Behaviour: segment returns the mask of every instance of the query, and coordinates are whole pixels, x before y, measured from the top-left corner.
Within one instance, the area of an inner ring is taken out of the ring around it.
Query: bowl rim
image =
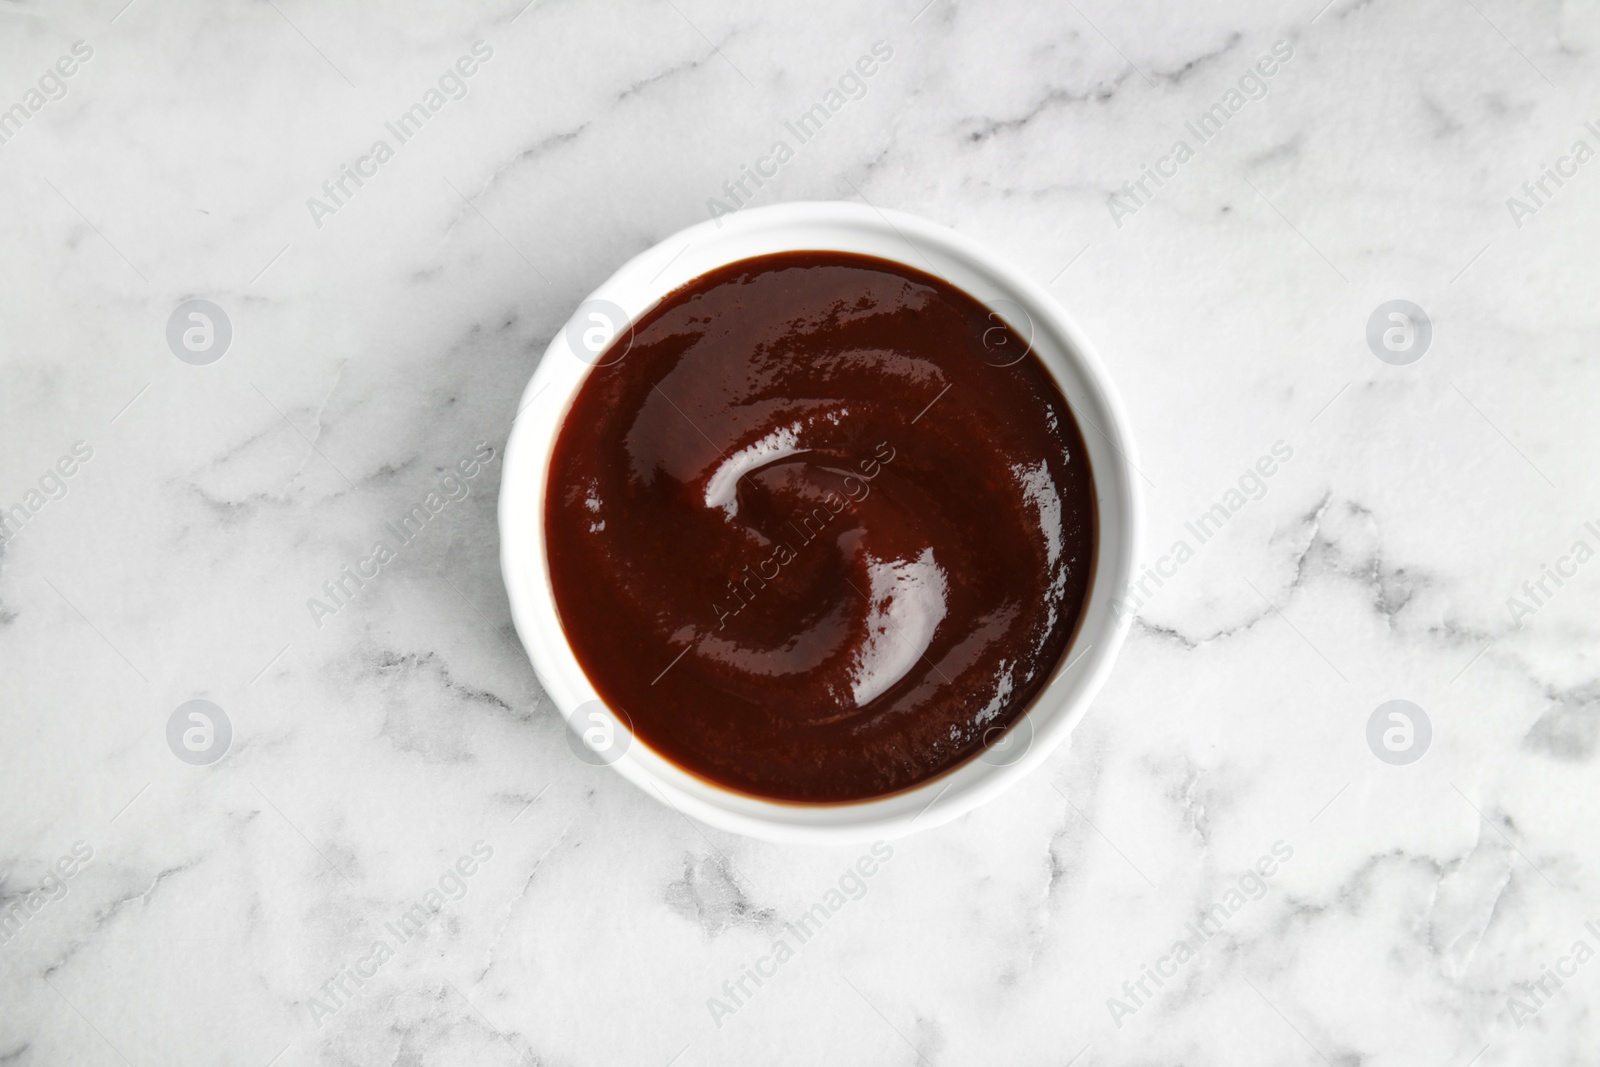
[[[591,304],[601,300],[621,309],[631,325],[678,287],[722,265],[773,252],[810,250],[855,252],[872,255],[938,276],[969,293],[1027,336],[1031,347],[1063,393],[1084,439],[1094,485],[1097,537],[1090,587],[1077,628],[1051,678],[1008,732],[1027,731],[1021,755],[1004,761],[975,757],[908,790],[862,801],[814,805],[756,798],[706,781],[654,752],[613,717],[622,747],[612,765],[626,780],[680,812],[717,828],[765,840],[835,844],[896,837],[949,822],[990,800],[1037,768],[1080,722],[1110,671],[1133,618],[1120,605],[1134,571],[1141,536],[1142,500],[1135,448],[1122,403],[1091,341],[1043,286],[964,235],[919,216],[845,201],[800,201],[749,209],[684,228],[630,259],[585,299],[552,338],[519,400],[505,448],[498,505],[502,572],[515,628],[542,685],[571,731],[578,709],[601,702],[566,639],[555,608],[544,543],[543,515],[550,456],[564,417],[592,365],[573,348]]]

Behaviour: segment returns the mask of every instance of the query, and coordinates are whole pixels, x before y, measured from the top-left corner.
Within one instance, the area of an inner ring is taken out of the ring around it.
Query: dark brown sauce
[[[1092,480],[1081,435],[1058,388],[1021,338],[976,300],[937,278],[885,260],[834,252],[792,252],[744,260],[697,278],[646,313],[589,372],[561,425],[551,461],[545,518],[550,576],[564,634],[600,697],[632,723],[636,736],[665,758],[714,783],[763,798],[812,803],[862,800],[914,787],[978,754],[1024,711],[1058,666],[1075,630],[1087,591],[1096,537]]]

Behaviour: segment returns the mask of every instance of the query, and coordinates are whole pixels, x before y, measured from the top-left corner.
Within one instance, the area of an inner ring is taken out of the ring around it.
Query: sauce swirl
[[[1023,339],[978,301],[940,279],[889,261],[837,252],[791,252],[739,261],[697,279],[661,300],[590,369],[564,418],[552,454],[544,520],[551,583],[564,634],[600,697],[630,720],[637,738],[674,763],[721,786],[763,798],[804,803],[859,801],[911,788],[977,755],[1024,712],[1064,657],[1086,598],[1096,536],[1092,480],[1081,435],[1063,396]]]

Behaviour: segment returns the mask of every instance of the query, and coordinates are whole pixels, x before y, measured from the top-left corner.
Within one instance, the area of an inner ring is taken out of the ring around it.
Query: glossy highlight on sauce
[[[909,789],[986,752],[1048,682],[1072,640],[1087,593],[1096,537],[1092,479],[1081,435],[1060,391],[1019,334],[975,299],[938,278],[883,259],[836,252],[789,252],[735,262],[677,289],[622,333],[586,376],[561,425],[551,459],[544,517],[550,580],[561,625],[580,664],[602,699],[631,723],[637,738],[677,765],[720,786],[767,799],[806,803],[853,802]]]

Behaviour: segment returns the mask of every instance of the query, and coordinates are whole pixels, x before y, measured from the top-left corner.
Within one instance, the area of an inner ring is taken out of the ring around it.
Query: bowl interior
[[[636,257],[598,288],[552,341],[523,396],[507,447],[500,498],[502,565],[515,624],[543,686],[569,722],[579,707],[599,699],[566,641],[556,611],[545,554],[543,515],[549,458],[563,416],[590,367],[581,340],[595,302],[609,302],[634,321],[672,290],[715,268],[741,259],[792,250],[832,250],[876,256],[942,277],[995,311],[1026,340],[1059,385],[1079,423],[1094,480],[1098,526],[1093,578],[1077,633],[1049,683],[1009,732],[1003,756],[976,758],[911,790],[867,801],[827,805],[798,805],[744,796],[693,776],[631,737],[613,767],[649,794],[713,826],[767,839],[839,842],[890,837],[946,822],[985,801],[1040,763],[1071,731],[1106,676],[1129,623],[1113,605],[1132,573],[1138,540],[1139,504],[1133,447],[1118,400],[1087,339],[1041,287],[955,232],[913,216],[847,203],[798,203],[751,210],[686,229]]]

